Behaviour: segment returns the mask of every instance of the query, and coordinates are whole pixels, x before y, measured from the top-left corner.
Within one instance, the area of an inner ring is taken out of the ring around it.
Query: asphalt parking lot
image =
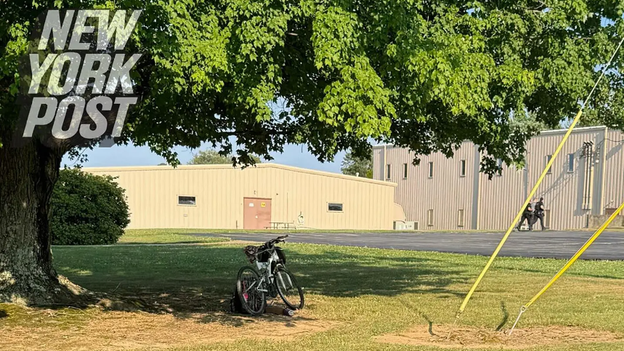
[[[494,251],[504,235],[504,232],[488,233],[467,232],[449,233],[445,232],[427,233],[422,232],[362,233],[339,233],[283,232],[290,235],[287,242],[323,244],[423,251],[430,251],[490,256]],[[510,236],[498,256],[505,257],[519,257],[560,258],[567,259],[574,255],[583,244],[594,234],[590,231],[523,231],[519,232],[515,231]],[[605,231],[581,257],[581,259],[624,260],[624,232],[612,231]],[[272,233],[208,234],[197,233],[193,235],[204,236],[226,237],[237,240],[264,242],[283,234]]]

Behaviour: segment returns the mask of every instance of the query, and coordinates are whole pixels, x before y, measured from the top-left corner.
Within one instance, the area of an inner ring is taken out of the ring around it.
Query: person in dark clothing
[[[542,196],[539,201],[536,205],[535,208],[535,218],[536,216],[535,222],[540,221],[540,225],[543,231],[544,229],[545,231],[544,222],[544,213],[545,209],[544,204],[544,199]]]
[[[534,222],[533,219],[533,214],[534,216],[533,209],[530,202],[523,212],[521,220],[517,228],[518,232],[520,229],[525,220],[526,220],[529,227],[529,230],[532,230],[532,226]]]

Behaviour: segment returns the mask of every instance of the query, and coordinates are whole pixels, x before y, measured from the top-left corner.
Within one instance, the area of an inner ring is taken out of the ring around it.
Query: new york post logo
[[[138,22],[141,10],[128,11],[124,10],[49,10],[40,19],[41,26],[34,32],[31,51],[27,60],[22,66],[22,75],[31,79],[22,84],[21,116],[17,132],[21,134],[17,139],[22,143],[33,138],[38,138],[43,142],[52,146],[65,145],[88,145],[98,141],[106,140],[110,143],[101,142],[100,146],[111,146],[116,138],[120,137],[130,108],[138,103],[138,94],[135,94],[131,71],[140,59],[142,54],[127,54],[126,46]]]

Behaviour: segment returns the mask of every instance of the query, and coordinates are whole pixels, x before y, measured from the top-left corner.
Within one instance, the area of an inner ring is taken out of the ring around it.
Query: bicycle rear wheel
[[[254,267],[247,266],[240,268],[237,279],[237,292],[243,308],[251,315],[258,315],[264,313],[266,305],[266,297],[264,292],[259,290],[261,280],[260,275]]]
[[[294,310],[302,309],[304,306],[304,296],[302,288],[298,284],[294,276],[282,265],[278,265],[275,270],[274,277],[276,288],[281,298],[288,307]]]

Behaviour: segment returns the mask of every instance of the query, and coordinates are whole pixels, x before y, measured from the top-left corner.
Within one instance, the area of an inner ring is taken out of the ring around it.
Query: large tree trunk
[[[30,304],[41,304],[54,303],[71,297],[68,289],[60,283],[52,264],[49,222],[50,203],[53,187],[58,177],[62,153],[43,146],[38,142],[34,141],[20,148],[11,147],[4,138],[5,145],[0,148],[0,302],[14,302]]]

